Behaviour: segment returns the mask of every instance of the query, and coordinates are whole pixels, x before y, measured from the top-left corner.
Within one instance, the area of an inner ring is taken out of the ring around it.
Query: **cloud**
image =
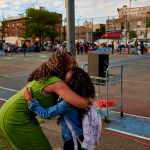
[[[74,0],[75,4],[75,14],[76,18],[92,18],[99,17],[116,16],[118,15],[117,8],[121,8],[124,5],[128,5],[129,8],[129,0]],[[4,13],[6,17],[11,15],[15,15],[15,16],[25,11],[27,8],[32,7],[36,7],[42,6],[49,10],[50,11],[54,11],[63,14],[63,18],[65,18],[66,17],[65,0],[22,0],[1,0],[0,3],[0,10]],[[149,6],[149,0],[141,0],[143,1],[137,0],[132,0],[131,3],[131,7],[136,7]]]

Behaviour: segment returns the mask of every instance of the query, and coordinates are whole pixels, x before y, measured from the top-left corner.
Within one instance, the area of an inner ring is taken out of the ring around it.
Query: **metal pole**
[[[128,35],[127,36],[128,32],[128,24],[127,17],[127,13],[126,15],[126,45],[127,43],[127,37]]]
[[[66,0],[66,8],[67,24],[67,51],[70,51],[75,57],[75,11],[74,4],[74,0]]]
[[[3,25],[4,23],[4,13],[2,11],[2,20],[1,24],[2,30],[2,43],[5,35],[5,30]]]
[[[109,15],[108,17],[108,40],[109,38]]]
[[[88,36],[89,29],[88,28],[88,23],[87,26],[87,42],[89,37]]]
[[[146,46],[147,44],[147,38],[148,30],[147,32],[148,27],[148,23],[150,14],[150,12],[147,12],[146,15]]]
[[[131,0],[129,0],[129,8],[131,8]]]
[[[92,44],[94,40],[93,39],[93,17],[92,20]]]
[[[78,43],[79,41],[80,29],[79,20],[78,18]]]

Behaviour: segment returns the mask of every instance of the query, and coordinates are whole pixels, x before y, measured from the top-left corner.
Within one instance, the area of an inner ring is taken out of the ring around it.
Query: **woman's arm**
[[[49,85],[44,88],[45,92],[50,93],[55,93],[60,96],[63,98],[61,99],[63,99],[70,104],[78,108],[79,108],[83,109],[87,107],[90,101],[89,98],[85,97],[82,97],[77,94],[72,90],[71,89],[65,82],[61,81],[54,83]],[[33,99],[32,94],[32,93],[29,88],[26,88],[23,92],[22,94],[23,96],[24,97],[29,101]]]
[[[39,116],[44,119],[46,118],[50,118],[55,116],[63,114],[67,111],[68,105],[65,101],[62,101],[56,105],[52,106],[53,107],[45,108],[41,107],[41,106],[36,99],[32,99],[34,100],[28,101],[28,108],[32,111]]]
[[[57,82],[53,84],[51,84],[45,87],[44,90],[48,93],[55,93],[60,96],[67,102],[72,105],[78,108],[84,109],[85,108],[88,106],[90,100],[88,100],[90,99],[86,97],[82,97],[74,92],[64,81],[61,81]]]

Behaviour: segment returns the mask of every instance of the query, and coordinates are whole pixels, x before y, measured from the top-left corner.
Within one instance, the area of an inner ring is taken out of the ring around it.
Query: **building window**
[[[141,28],[141,21],[137,21],[137,28]]]
[[[121,22],[121,30],[125,29],[124,28],[124,22]]]

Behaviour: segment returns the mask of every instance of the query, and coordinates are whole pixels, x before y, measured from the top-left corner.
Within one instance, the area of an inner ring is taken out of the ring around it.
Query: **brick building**
[[[4,38],[2,39],[6,41],[5,42],[14,44],[18,44],[20,47],[22,44],[22,43],[25,39],[23,38],[24,34],[25,24],[25,17],[9,17],[9,18],[4,20],[3,23],[7,24],[4,27],[4,31],[2,37]],[[57,31],[60,32],[61,32],[62,23],[61,21],[58,25],[57,23]],[[61,35],[59,35],[56,39],[56,40],[60,40],[61,39]],[[35,37],[34,36],[27,39],[33,40],[31,39],[34,37],[34,39],[39,40],[39,39]],[[59,14],[61,19],[62,21],[62,14]]]
[[[150,38],[150,27],[147,27],[146,24],[148,18],[147,17],[147,13],[150,12],[150,6],[143,7],[129,8],[128,9],[126,5],[125,4],[122,8],[118,8],[118,16],[120,16],[116,19],[113,19],[115,18],[106,21],[106,31],[112,32],[110,31],[121,31],[122,37],[122,39],[127,40],[128,40],[129,36],[129,32],[132,30],[134,30],[137,34],[137,36],[143,38],[147,36],[147,38]]]

